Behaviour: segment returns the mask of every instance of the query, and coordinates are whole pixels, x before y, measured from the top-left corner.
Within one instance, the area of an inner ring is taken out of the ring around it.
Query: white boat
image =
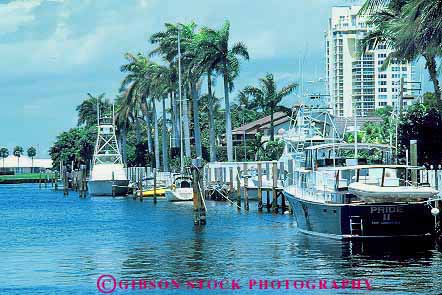
[[[128,180],[115,134],[115,126],[113,118],[109,117],[100,118],[100,113],[98,109],[98,130],[96,143],[94,153],[91,175],[88,181],[88,189],[90,194],[96,196],[126,195],[128,191],[129,180]]]
[[[170,190],[167,190],[165,194],[168,201],[173,202],[193,201],[193,194],[192,181],[190,177],[184,176],[180,176],[175,177],[174,181]]]
[[[372,184],[367,184],[359,182],[355,182],[348,185],[348,191],[356,196],[361,200],[367,202],[373,203],[396,202],[416,202],[428,199],[437,195],[438,191],[430,187],[402,186],[383,186]]]

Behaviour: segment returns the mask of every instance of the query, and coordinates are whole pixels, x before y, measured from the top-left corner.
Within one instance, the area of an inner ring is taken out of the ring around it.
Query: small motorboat
[[[154,178],[152,177],[144,177],[143,180],[142,187],[143,185],[142,192],[142,196],[145,197],[154,197],[155,194],[158,197],[165,197],[165,193],[169,188],[162,182],[157,183],[154,191]],[[137,195],[139,195],[140,190],[137,190]]]
[[[191,201],[193,200],[193,196],[192,179],[190,176],[184,176],[178,175],[176,178],[175,176],[171,189],[165,192],[166,198],[168,201],[173,202]]]
[[[421,201],[426,200],[438,194],[438,191],[430,187],[420,186],[421,187],[413,186],[383,186],[358,182],[353,182],[348,187],[348,191],[356,196],[361,200],[371,203],[400,202],[417,202]]]
[[[142,196],[145,197],[152,197],[155,195],[158,197],[164,197],[168,189],[164,187],[160,188],[156,188],[156,190],[154,190],[154,188],[143,189]]]

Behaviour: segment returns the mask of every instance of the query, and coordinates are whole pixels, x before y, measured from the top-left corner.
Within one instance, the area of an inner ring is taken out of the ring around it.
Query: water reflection
[[[88,294],[96,292],[95,281],[100,274],[109,273],[121,279],[174,279],[180,281],[195,279],[220,279],[225,278],[246,280],[252,277],[259,279],[300,279],[323,278],[327,279],[366,278],[373,281],[374,294],[382,294],[388,290],[393,294],[416,293],[426,293],[437,294],[441,287],[439,279],[442,275],[442,256],[430,241],[417,243],[373,240],[365,241],[340,241],[306,235],[298,232],[293,216],[239,212],[227,203],[208,202],[208,224],[203,227],[193,227],[192,204],[175,204],[160,202],[156,205],[149,202],[107,198],[79,199],[74,196],[66,197],[48,190],[36,190],[32,187],[15,188],[14,192],[19,198],[11,198],[8,191],[0,187],[0,210],[8,227],[0,227],[0,234],[3,238],[0,271],[11,286],[28,288],[25,293],[35,293],[45,287],[46,293],[69,294],[72,289],[56,288],[51,286],[78,286],[77,294]],[[289,290],[286,294],[316,294],[308,291],[304,292]],[[243,290],[237,294],[256,294],[252,291]]]

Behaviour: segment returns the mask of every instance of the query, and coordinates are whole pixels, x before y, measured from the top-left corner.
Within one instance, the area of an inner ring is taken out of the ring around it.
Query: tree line
[[[12,153],[16,158],[17,156],[17,166],[19,169],[20,165],[20,157],[23,155],[24,151],[23,147],[19,146],[15,146],[13,149],[13,153]],[[0,158],[2,158],[2,162],[3,164],[2,168],[4,169],[5,164],[4,163],[5,159],[10,156],[9,151],[9,149],[5,147],[1,147],[0,150]],[[37,152],[35,148],[32,146],[27,149],[27,156],[32,159],[32,167],[33,169],[33,164],[34,156],[35,158]]]
[[[290,110],[280,105],[281,100],[292,93],[297,87],[297,83],[290,83],[279,89],[273,75],[269,73],[259,80],[257,86],[251,85],[239,91],[237,99],[232,101],[230,95],[234,88],[234,83],[240,73],[241,61],[249,60],[249,54],[246,46],[242,41],[231,45],[230,34],[230,24],[227,20],[221,28],[198,27],[195,23],[178,24],[166,23],[163,31],[155,33],[150,37],[149,42],[153,48],[147,55],[140,53],[125,53],[126,62],[120,69],[125,75],[115,101],[116,121],[121,151],[124,161],[129,165],[147,165],[160,168],[166,172],[179,166],[179,153],[182,146],[186,161],[195,156],[200,157],[207,161],[233,161],[235,153],[238,159],[245,158],[245,153],[250,157],[265,159],[276,159],[282,151],[282,142],[275,142],[265,146],[261,144],[261,133],[247,143],[245,152],[240,148],[234,149],[232,129],[267,115],[271,116],[270,141],[274,141],[273,114],[277,111],[285,111],[288,115]],[[93,152],[93,140],[95,136],[96,108],[98,103],[103,111],[110,112],[111,104],[103,93],[97,96],[89,95],[77,108],[78,116],[78,127],[60,134],[49,152],[55,163],[60,161],[86,163],[91,160]],[[223,97],[218,97],[214,90],[218,78],[223,84]],[[220,107],[223,100],[224,108]],[[202,93],[203,88],[208,93]]]
[[[418,152],[419,164],[438,165],[442,164],[442,101],[440,83],[440,76],[438,72],[440,59],[442,55],[442,0],[367,0],[363,6],[360,14],[366,16],[371,29],[362,42],[362,50],[367,51],[382,43],[386,45],[392,52],[388,55],[382,68],[384,69],[394,61],[411,62],[424,58],[425,66],[433,86],[433,92],[424,94],[422,102],[412,105],[399,114],[397,138],[398,146],[398,155],[403,161],[411,139],[417,140],[419,145]],[[390,107],[377,110],[377,114],[383,118],[383,122],[379,124],[371,122],[366,123],[358,133],[359,142],[391,143],[396,141],[396,132],[394,115],[395,111]],[[347,134],[347,141],[354,141],[354,134]]]

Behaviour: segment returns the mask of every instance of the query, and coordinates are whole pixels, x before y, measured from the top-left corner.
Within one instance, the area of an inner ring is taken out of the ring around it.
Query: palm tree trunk
[[[224,73],[223,77],[224,81],[225,106],[226,126],[226,131],[227,153],[227,157],[229,162],[233,161],[233,151],[232,130],[232,126],[230,108],[229,94],[228,79],[228,75],[227,64],[228,63],[224,62],[223,69]]]
[[[441,95],[441,91],[437,75],[437,62],[434,55],[430,54],[424,54],[424,57],[426,61],[426,66],[428,70],[430,76],[430,80],[433,82],[434,92],[436,99],[438,105],[441,106],[442,104]]]
[[[152,147],[152,143],[151,126],[151,121],[150,114],[146,114],[146,119],[145,117],[147,129],[147,138],[148,152],[151,154],[153,150]]]
[[[160,162],[159,143],[159,133],[158,128],[159,130],[157,116],[156,110],[155,101],[152,102],[153,105],[152,110],[153,110],[154,128],[154,143],[155,163],[155,168],[160,168]]]
[[[134,117],[135,121],[136,144],[138,145],[141,141],[141,130],[139,122],[138,114],[138,110],[136,113],[135,119]]]
[[[180,132],[179,125],[180,127],[180,122],[181,118],[180,117],[180,113],[178,110],[177,99],[176,92],[174,92],[173,97],[174,97],[173,104],[174,108],[175,118],[174,125],[175,123],[175,132],[174,136],[176,147],[180,147],[181,143]]]
[[[185,155],[190,158],[191,157],[190,136],[189,117],[188,108],[188,94],[187,87],[184,87],[184,94],[185,100],[184,98],[182,102],[183,104],[183,130]]]
[[[199,100],[198,93],[196,88],[196,84],[192,81],[190,84],[192,95],[193,117],[194,126],[195,148],[197,157],[203,158],[202,157],[202,149],[201,136],[201,132],[199,118]]]
[[[270,113],[271,118],[270,125],[270,140],[273,141],[274,141],[274,109],[272,105],[270,109],[271,115]]]
[[[163,96],[162,101],[162,151],[163,167],[163,171],[166,172],[169,170],[168,165],[168,147],[167,140],[168,138],[167,133],[166,114],[166,98],[167,97]]]
[[[127,164],[127,153],[126,149],[127,139],[127,130],[125,125],[121,130],[121,136],[120,134],[121,140],[121,149],[122,159],[124,164]]]
[[[151,120],[149,110],[148,101],[147,103],[147,98],[143,98],[142,103],[143,104],[142,109],[142,113],[144,117],[146,123],[147,139],[148,151],[150,155],[152,152],[152,145],[151,126]]]
[[[209,134],[210,156],[210,162],[216,162],[216,148],[215,127],[214,113],[213,109],[214,103],[212,95],[211,71],[209,70],[207,74],[208,78],[207,77],[208,87],[208,104],[209,126]]]
[[[170,103],[170,109],[172,110],[171,117],[171,123],[172,127],[171,134],[172,134],[171,145],[172,148],[176,148],[178,146],[177,143],[175,136],[177,132],[176,131],[177,127],[176,122],[175,116],[176,118],[176,104],[174,100],[174,97],[173,92],[171,92],[169,93]]]

